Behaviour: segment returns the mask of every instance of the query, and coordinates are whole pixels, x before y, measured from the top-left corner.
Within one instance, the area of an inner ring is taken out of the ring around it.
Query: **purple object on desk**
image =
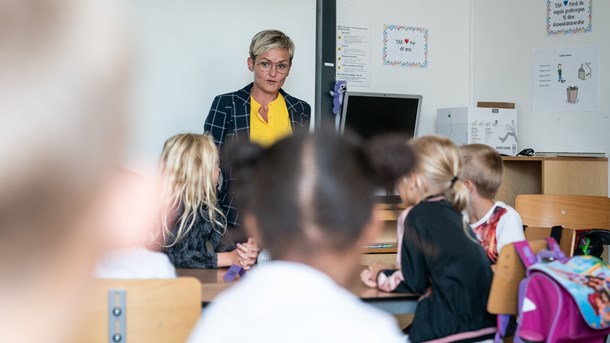
[[[234,281],[237,276],[243,276],[245,273],[245,269],[244,271],[242,267],[233,264],[226,273],[223,278],[225,282],[230,282]]]

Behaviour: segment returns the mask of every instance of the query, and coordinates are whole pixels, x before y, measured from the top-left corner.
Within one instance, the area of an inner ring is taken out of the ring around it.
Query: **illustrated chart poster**
[[[383,36],[383,61],[384,65],[392,66],[424,68],[428,68],[428,41],[429,29],[420,27],[410,27],[399,25],[384,25]]]
[[[370,44],[370,27],[362,25],[337,24],[337,48],[336,79],[347,81],[347,86],[355,85],[365,87],[370,86],[371,63]]]
[[[533,51],[533,112],[569,112],[600,111],[599,103],[600,67],[599,57],[600,53],[598,46],[585,47],[542,49]]]
[[[592,28],[592,0],[547,0],[547,15],[546,26],[548,35],[562,35],[587,32],[591,32]]]

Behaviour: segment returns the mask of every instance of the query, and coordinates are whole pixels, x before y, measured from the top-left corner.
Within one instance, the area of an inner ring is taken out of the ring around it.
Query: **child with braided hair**
[[[461,159],[458,149],[449,139],[439,136],[424,136],[409,141],[389,142],[384,150],[392,154],[394,158],[379,158],[384,162],[393,179],[398,179],[395,185],[404,204],[408,207],[399,219],[398,233],[402,235],[398,251],[398,268],[378,263],[373,264],[361,272],[361,279],[367,286],[387,291],[406,292],[422,294],[418,304],[408,338],[408,342],[473,342],[492,341],[495,331],[495,318],[485,310],[492,277],[490,263],[462,213],[467,208],[469,196],[467,187],[459,178]],[[415,169],[410,172],[409,148],[413,149],[416,161]],[[404,153],[400,154],[396,144],[402,145]]]

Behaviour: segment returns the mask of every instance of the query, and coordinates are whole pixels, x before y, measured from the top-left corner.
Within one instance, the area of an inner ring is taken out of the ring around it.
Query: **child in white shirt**
[[[234,286],[221,295],[206,309],[190,338],[190,342],[395,342],[404,342],[395,320],[389,315],[364,303],[355,295],[345,289],[353,283],[359,267],[364,245],[370,242],[381,229],[381,217],[375,206],[376,172],[362,148],[337,135],[296,135],[283,139],[266,149],[246,141],[227,152],[227,161],[236,177],[240,209],[247,232],[271,254],[273,260],[255,268]]]
[[[522,221],[519,215],[512,207],[494,199],[497,192],[502,182],[503,174],[503,162],[498,152],[490,146],[482,144],[470,144],[459,148],[463,159],[463,166],[459,177],[466,185],[470,193],[470,204],[468,212],[471,226],[475,234],[485,250],[490,261],[495,264],[502,247],[507,244],[518,241],[525,240]]]

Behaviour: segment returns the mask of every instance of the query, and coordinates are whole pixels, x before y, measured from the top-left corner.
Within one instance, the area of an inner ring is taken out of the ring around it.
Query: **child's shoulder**
[[[496,211],[499,209],[503,209],[506,215],[510,217],[516,217],[520,218],[520,217],[517,211],[512,207],[501,201],[496,201],[494,205],[494,211]]]
[[[435,198],[431,200],[427,199],[422,201],[411,208],[408,214],[408,217],[424,217],[428,218],[433,217],[438,217],[439,213],[447,213],[444,211],[448,211],[457,215],[459,214],[452,206],[450,202],[449,202],[443,198]]]
[[[502,222],[511,221],[520,221],[520,218],[517,212],[510,206],[500,201],[495,201],[493,205],[484,216],[479,219],[476,223],[471,224],[473,228],[482,225],[487,225],[491,223],[497,223],[501,224]]]

